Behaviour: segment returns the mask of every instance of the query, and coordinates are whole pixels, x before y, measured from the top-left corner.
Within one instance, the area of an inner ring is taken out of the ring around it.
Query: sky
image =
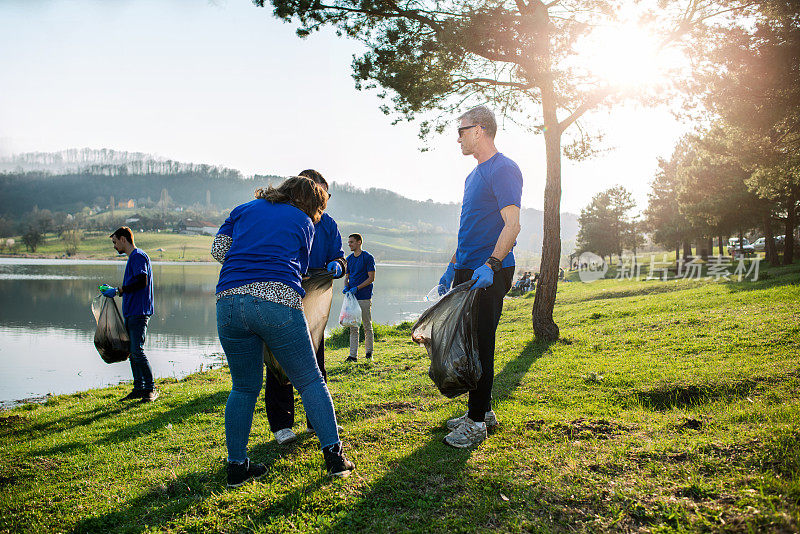
[[[431,140],[429,152],[422,152],[416,124],[391,125],[391,119],[380,112],[376,92],[356,91],[351,74],[351,57],[362,49],[358,43],[325,30],[306,39],[296,38],[294,26],[275,19],[269,8],[254,7],[249,0],[1,0],[0,5],[0,157],[15,153],[89,147],[150,153],[179,161],[223,165],[251,174],[292,175],[307,167],[319,170],[330,181],[390,189],[413,199],[460,203],[465,178],[477,161],[461,155],[457,141],[455,116],[452,128]],[[605,134],[603,155],[579,163],[564,161],[562,172],[562,211],[578,213],[598,192],[618,184],[632,192],[640,210],[645,208],[658,157],[669,157],[678,138],[689,129],[666,110],[630,106],[592,115],[591,123]],[[524,175],[523,207],[542,209],[545,180],[544,138],[523,131],[506,120],[495,138],[498,149],[518,163]]]

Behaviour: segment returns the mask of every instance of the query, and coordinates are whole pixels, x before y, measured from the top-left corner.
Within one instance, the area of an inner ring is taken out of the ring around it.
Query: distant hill
[[[102,210],[107,208],[113,196],[115,202],[132,199],[138,209],[162,207],[166,197],[170,209],[190,208],[217,212],[220,220],[232,207],[253,198],[255,188],[280,182],[283,177],[273,175],[245,177],[237,170],[209,165],[177,162],[144,154],[108,150],[76,149],[53,153],[28,153],[0,159],[0,191],[0,216],[16,220],[36,207],[57,212],[75,213],[86,207]],[[364,190],[347,184],[331,183],[332,198],[327,211],[339,222],[343,236],[357,231],[365,236],[365,248],[376,251],[377,259],[447,261],[455,246],[461,204],[411,200],[389,190],[373,188]],[[539,255],[542,243],[542,211],[523,208],[517,249],[520,254]],[[578,231],[577,215],[562,212],[561,233],[565,253],[571,249]]]

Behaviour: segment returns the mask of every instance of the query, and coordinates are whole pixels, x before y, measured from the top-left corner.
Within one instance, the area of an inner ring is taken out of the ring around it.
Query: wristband
[[[490,256],[485,263],[489,265],[494,273],[499,272],[502,268],[502,262],[498,259],[492,256]]]

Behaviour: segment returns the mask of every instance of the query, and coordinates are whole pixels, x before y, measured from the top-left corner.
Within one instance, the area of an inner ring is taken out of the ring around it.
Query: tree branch
[[[490,78],[472,78],[466,79],[457,79],[453,81],[456,83],[460,83],[465,85],[482,83],[493,86],[500,86],[511,87],[523,90],[530,89],[536,86],[532,84],[527,84],[516,82],[495,80]]]
[[[564,131],[590,109],[595,106],[611,93],[610,89],[607,88],[600,90],[593,95],[589,97],[574,111],[565,119],[559,122],[558,127],[560,132]]]

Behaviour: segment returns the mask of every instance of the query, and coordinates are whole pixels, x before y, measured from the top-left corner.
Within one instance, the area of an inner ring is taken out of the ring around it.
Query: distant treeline
[[[197,216],[205,211],[212,222],[218,223],[231,208],[252,198],[256,188],[278,183],[285,178],[269,174],[243,178],[239,171],[216,166],[181,163],[149,157],[135,159],[139,154],[109,151],[105,154],[83,150],[50,155],[39,153],[20,156],[4,160],[0,168],[12,166],[26,170],[0,172],[0,216],[11,221],[23,221],[33,210],[48,210],[53,213],[76,214],[89,208],[93,211],[106,211],[132,199],[135,210],[155,210],[168,216],[163,219],[174,219],[176,210],[191,209]],[[366,228],[392,236],[403,236],[406,242],[392,244],[412,249],[423,248],[440,250],[452,248],[459,223],[460,204],[413,200],[384,189],[371,188],[364,190],[347,184],[331,183],[328,213],[343,223],[343,229]],[[519,248],[534,253],[540,252],[542,236],[542,211],[525,208],[522,212],[522,232],[517,240]],[[565,213],[562,217],[562,235],[567,249],[577,234],[577,216]],[[66,168],[76,163],[75,159],[86,166],[82,170],[58,173],[30,169],[38,165],[51,169]],[[441,239],[423,239],[419,235],[437,236]]]

